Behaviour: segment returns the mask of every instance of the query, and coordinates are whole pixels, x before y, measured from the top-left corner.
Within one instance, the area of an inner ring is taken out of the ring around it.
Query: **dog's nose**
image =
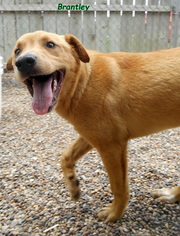
[[[37,61],[37,59],[35,55],[31,54],[27,54],[18,58],[15,64],[19,71],[21,72],[25,72],[27,73],[31,71],[35,65]]]

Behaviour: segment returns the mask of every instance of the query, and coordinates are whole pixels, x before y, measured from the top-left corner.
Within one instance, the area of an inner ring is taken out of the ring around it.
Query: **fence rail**
[[[12,0],[0,0],[0,55],[7,60],[16,41],[22,34],[38,30],[44,30],[62,35],[68,33],[73,34],[79,38],[87,48],[105,52],[123,51],[136,52],[143,52],[172,47],[180,46],[180,0],[63,0]],[[58,5],[61,1],[64,4],[78,4],[90,6],[87,12],[81,11],[70,11],[65,10],[58,11]]]
[[[172,11],[172,6],[154,6],[156,5],[149,6],[143,5],[145,6],[139,5],[111,5],[98,4],[94,5],[91,5],[88,11],[113,11],[119,11],[130,12],[134,11],[143,12],[147,11],[150,12],[168,12]],[[57,8],[58,4],[45,4],[47,5],[39,4],[30,4],[32,5],[26,4],[20,5],[10,4],[12,5],[6,4],[4,4],[0,6],[0,11],[8,12],[12,12],[17,11],[15,12],[24,11],[32,11],[37,12],[35,11],[40,11],[57,12]],[[68,11],[64,9],[60,11]]]

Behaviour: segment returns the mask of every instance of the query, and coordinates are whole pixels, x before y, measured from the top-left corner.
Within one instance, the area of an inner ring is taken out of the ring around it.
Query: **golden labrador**
[[[114,221],[122,217],[129,199],[129,192],[127,166],[127,144],[129,139],[147,135],[180,125],[180,48],[170,49],[147,53],[128,53],[120,52],[105,54],[93,51],[86,50],[80,41],[72,35],[65,35],[61,36],[43,31],[37,31],[37,32],[25,34],[18,40],[11,56],[7,63],[7,70],[14,69],[17,80],[26,84],[32,96],[32,105],[35,112],[40,115],[48,113],[54,108],[56,112],[72,124],[80,135],[70,148],[64,152],[61,162],[66,182],[72,198],[74,200],[78,199],[80,195],[79,182],[76,176],[74,166],[78,159],[93,148],[96,148],[101,157],[108,174],[112,191],[114,198],[113,202],[98,213],[99,218],[107,221]],[[170,190],[157,190],[152,194],[162,200],[176,201],[180,199],[180,186]]]

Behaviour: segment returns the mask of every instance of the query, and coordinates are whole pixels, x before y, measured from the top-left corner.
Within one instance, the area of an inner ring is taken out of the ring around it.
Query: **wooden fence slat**
[[[68,12],[58,12],[57,15],[56,24],[57,34],[61,35],[66,34],[71,32],[69,32],[70,26],[70,17],[68,17]]]
[[[57,13],[49,12],[43,12],[42,14],[43,20],[42,18],[43,22],[43,28],[44,30],[49,32],[49,31],[53,33],[57,33],[57,24],[55,24],[57,17]]]
[[[77,12],[71,12],[71,16],[69,18],[69,24],[68,29],[67,27],[68,33],[69,33],[74,35],[82,41],[82,29],[81,14],[80,14]]]
[[[108,17],[109,25],[108,29],[109,39],[109,52],[115,52],[120,51],[121,32],[121,26],[122,28],[121,22],[122,18],[119,13],[120,12],[112,12],[109,18]],[[113,34],[113,38],[112,36]]]
[[[96,25],[97,23],[95,19],[94,14],[93,14],[89,12],[87,12],[84,17],[83,26],[84,24],[83,28],[83,32],[82,32],[83,34],[82,39],[83,39],[82,41],[86,48],[90,49],[97,50],[96,43],[97,45],[96,29]]]
[[[108,52],[109,50],[108,45],[109,41],[108,26],[108,22],[109,18],[107,18],[107,13],[105,12],[99,12],[97,13],[96,22],[96,34],[97,46],[97,50],[103,52]],[[103,22],[102,20],[103,18]]]
[[[16,40],[17,37],[16,36],[15,14],[13,13],[14,14],[10,13],[8,13],[7,12],[6,17],[3,18],[3,23],[5,26],[4,28],[3,26],[4,42],[4,53],[5,51],[6,55],[10,55],[8,57],[11,55],[13,47],[14,47]]]
[[[3,19],[3,14],[0,14],[0,33],[1,31],[0,36],[0,56],[4,55],[5,51],[4,50],[5,45],[3,44],[5,43],[3,29],[3,25],[4,25],[3,21],[4,17]]]
[[[148,50],[144,47],[144,42],[146,38],[146,26],[145,17],[145,13],[141,12],[136,12],[135,18],[134,16],[133,19],[133,25],[132,32],[133,36],[132,39],[132,49],[131,47],[132,52],[135,52],[135,50],[139,52],[144,52]]]
[[[22,34],[30,32],[30,23],[29,14],[26,13],[28,12],[18,12],[20,13],[16,14],[16,30],[17,38],[19,38]],[[18,26],[22,25],[21,26],[21,27]]]
[[[37,12],[30,12],[29,15],[29,24],[30,32],[33,32],[34,31],[43,29],[43,23],[42,18],[43,18],[42,14],[38,14]]]

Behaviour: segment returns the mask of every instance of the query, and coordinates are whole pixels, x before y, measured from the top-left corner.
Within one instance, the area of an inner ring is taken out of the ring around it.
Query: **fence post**
[[[180,34],[179,30],[180,24],[179,25],[180,19],[180,2],[179,0],[175,0],[174,3],[175,3],[173,7],[174,7],[174,13],[173,11],[174,17],[174,21],[172,31],[173,35],[172,33],[173,38],[172,36],[172,42],[171,46],[173,47],[177,47],[178,46],[178,42],[179,32]]]
[[[0,120],[2,116],[2,77],[1,77],[3,73],[3,59],[0,55]]]

